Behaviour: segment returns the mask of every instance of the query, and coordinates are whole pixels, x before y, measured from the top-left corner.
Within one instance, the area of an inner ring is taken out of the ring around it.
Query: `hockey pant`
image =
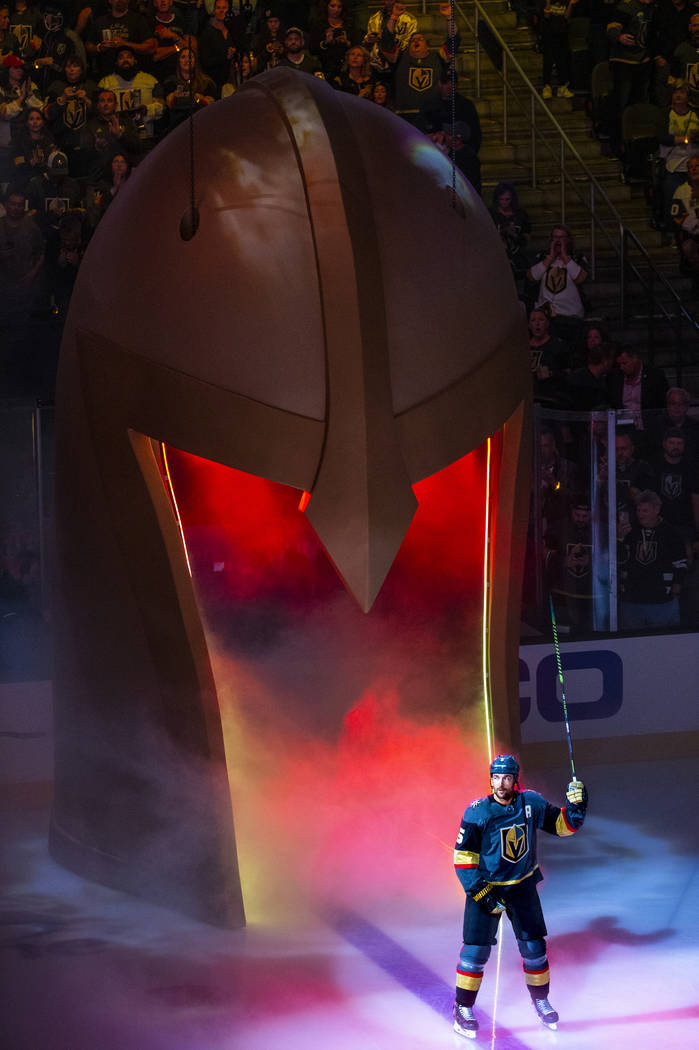
[[[501,896],[506,906],[506,913],[511,922],[523,962],[525,981],[533,1000],[548,997],[550,981],[545,939],[547,931],[535,882],[532,876],[514,886],[502,888]],[[500,915],[488,915],[467,894],[463,930],[463,944],[457,968],[456,987],[456,1002],[464,1006],[472,1006],[475,1001],[492,946],[496,944]]]

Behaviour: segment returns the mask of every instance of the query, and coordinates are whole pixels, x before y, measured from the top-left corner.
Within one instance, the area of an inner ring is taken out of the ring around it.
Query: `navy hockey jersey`
[[[454,862],[457,875],[467,892],[480,876],[497,885],[513,885],[533,875],[537,882],[541,880],[536,853],[536,833],[538,829],[559,836],[568,836],[578,831],[584,822],[585,806],[568,804],[562,809],[552,805],[537,792],[527,790],[516,793],[509,805],[501,805],[492,795],[473,801],[464,812],[454,852]]]

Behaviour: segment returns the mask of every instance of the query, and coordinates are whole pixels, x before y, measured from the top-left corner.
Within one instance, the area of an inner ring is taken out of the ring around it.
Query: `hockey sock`
[[[543,962],[534,964],[527,962],[523,964],[525,979],[532,1000],[537,999],[543,999],[548,997],[550,985],[550,973],[547,959],[544,957]]]
[[[483,972],[469,972],[459,967],[457,970],[455,999],[458,1004],[464,1006],[473,1006],[477,996],[483,976]]]

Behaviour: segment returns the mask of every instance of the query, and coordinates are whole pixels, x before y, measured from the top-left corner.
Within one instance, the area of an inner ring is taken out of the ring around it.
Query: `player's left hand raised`
[[[587,791],[582,781],[576,778],[569,783],[566,794],[567,801],[572,804],[587,804]]]

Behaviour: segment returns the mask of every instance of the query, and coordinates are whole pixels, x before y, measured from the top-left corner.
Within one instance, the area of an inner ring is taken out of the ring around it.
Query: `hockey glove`
[[[469,891],[473,899],[486,914],[491,915],[500,915],[505,909],[505,904],[497,895],[498,887],[480,877],[474,884]]]
[[[587,806],[588,794],[583,782],[577,779],[573,779],[568,786],[566,796],[568,802],[573,805],[577,805],[584,808]]]

